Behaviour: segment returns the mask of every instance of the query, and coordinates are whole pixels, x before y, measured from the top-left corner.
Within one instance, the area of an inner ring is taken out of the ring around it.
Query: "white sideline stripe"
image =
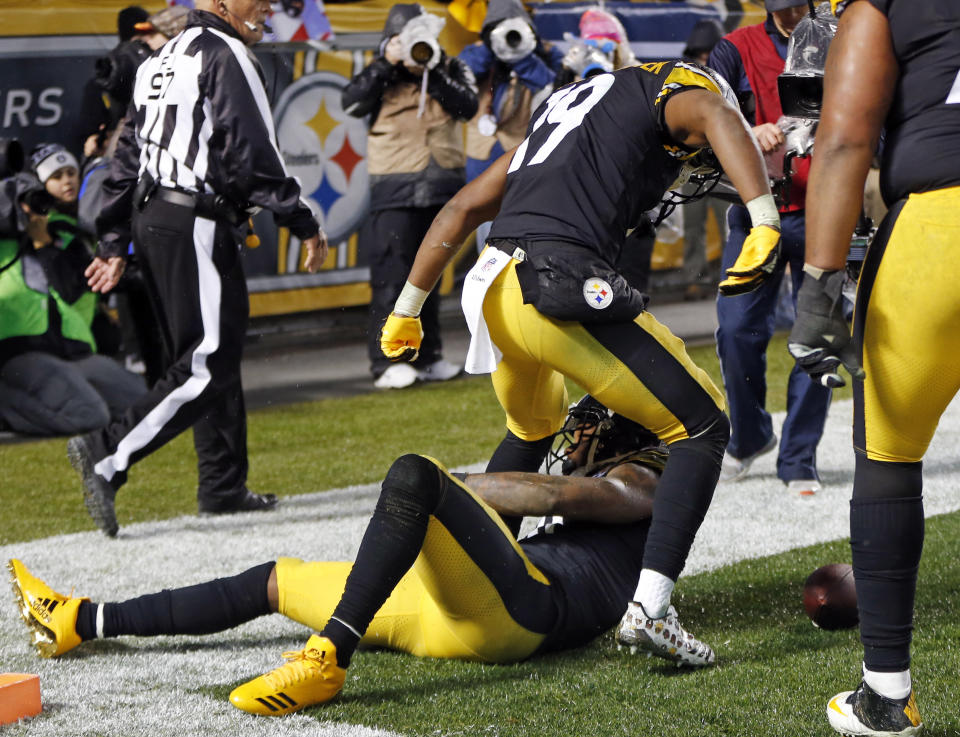
[[[58,660],[39,660],[28,643],[28,635],[7,592],[5,601],[0,593],[0,659],[5,671],[39,673],[46,711],[23,726],[4,726],[3,737],[55,737],[80,733],[119,737],[143,734],[160,737],[215,733],[260,737],[367,737],[392,734],[359,726],[321,722],[299,714],[274,720],[250,717],[202,691],[232,685],[281,664],[281,651],[301,647],[309,634],[305,628],[278,615],[262,618],[231,631],[205,637],[121,638],[86,643],[76,652]],[[57,591],[93,597],[95,601],[116,600],[232,574],[281,555],[351,561],[376,500],[378,485],[371,485],[286,498],[274,513],[220,517],[187,517],[121,527],[117,540],[105,540],[97,530],[0,547],[0,560],[16,556]],[[816,499],[790,498],[776,477],[774,453],[761,458],[744,481],[720,486],[688,561],[687,573],[706,571],[734,562],[848,536],[848,502],[852,483],[851,403],[834,402],[818,455],[825,488]],[[953,403],[943,418],[925,463],[925,505],[927,516],[960,509],[960,403]],[[681,578],[674,598],[684,622],[696,633],[696,611],[684,617]],[[137,491],[132,484],[119,498],[120,507],[133,501]],[[365,683],[348,678],[347,689],[360,692]],[[796,616],[805,619],[798,590]],[[773,418],[778,432],[783,415]],[[81,504],[78,488],[69,490]]]
[[[206,359],[220,347],[220,319],[222,284],[212,258],[216,221],[195,216],[193,236],[197,264],[199,299],[204,336],[191,357],[191,376],[180,386],[175,388],[159,403],[120,441],[115,452],[100,461],[94,466],[94,470],[109,482],[118,471],[128,470],[130,456],[147,445],[175,415],[183,405],[199,396],[211,379]]]

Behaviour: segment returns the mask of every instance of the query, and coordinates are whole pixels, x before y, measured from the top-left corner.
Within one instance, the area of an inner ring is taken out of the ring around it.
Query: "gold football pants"
[[[494,390],[507,416],[507,429],[524,441],[538,440],[559,431],[566,416],[568,400],[563,376],[569,377],[604,405],[653,431],[663,442],[670,443],[690,437],[711,425],[724,405],[723,396],[706,373],[691,360],[682,341],[646,311],[630,322],[592,325],[557,320],[540,314],[532,305],[524,304],[513,261],[501,273],[487,291],[482,311],[492,339],[504,356],[492,375]]]
[[[372,620],[360,645],[389,648],[420,656],[502,663],[526,659],[537,649],[557,616],[548,578],[531,563],[497,514],[458,481],[455,488],[448,488],[438,514],[448,520],[449,527],[431,514],[419,557]],[[276,565],[280,613],[320,632],[339,602],[352,564],[344,562],[306,562],[291,558],[280,558]],[[519,618],[541,631],[535,631],[518,623]]]
[[[953,187],[913,195],[891,208],[868,251],[860,277],[854,323],[854,338],[860,348],[866,381],[855,383],[854,447],[872,460],[891,462],[918,462],[922,459],[942,414],[960,388],[960,292],[960,187]]]

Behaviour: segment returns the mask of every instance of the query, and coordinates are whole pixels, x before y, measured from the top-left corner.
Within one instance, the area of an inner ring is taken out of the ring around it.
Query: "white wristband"
[[[750,215],[753,228],[763,224],[780,230],[780,218],[774,198],[771,194],[764,194],[753,199],[745,205]]]
[[[404,316],[413,317],[419,316],[423,305],[426,299],[429,295],[429,291],[421,289],[406,281],[406,282],[395,304],[394,313]]]

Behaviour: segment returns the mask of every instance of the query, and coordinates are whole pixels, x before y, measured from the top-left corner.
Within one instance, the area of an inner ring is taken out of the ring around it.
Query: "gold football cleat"
[[[335,646],[328,638],[312,634],[303,650],[282,653],[287,663],[234,689],[230,695],[230,701],[237,708],[252,714],[278,716],[294,712],[309,706],[326,702],[334,698],[342,690],[347,670],[337,665]]]
[[[7,564],[22,619],[33,632],[32,643],[41,657],[50,658],[59,656],[80,644],[81,640],[76,631],[77,616],[80,603],[90,599],[62,595],[53,590],[41,580],[30,573],[20,560],[10,559]]]

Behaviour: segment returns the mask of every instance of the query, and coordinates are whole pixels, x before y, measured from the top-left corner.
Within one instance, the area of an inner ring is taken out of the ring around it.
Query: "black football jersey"
[[[555,91],[532,115],[527,135],[511,161],[501,208],[488,237],[534,241],[560,241],[588,247],[613,264],[622,246],[627,231],[639,223],[642,213],[656,206],[680,172],[683,160],[695,154],[670,140],[663,119],[664,104],[670,95],[693,86],[722,94],[713,79],[697,65],[671,61],[645,64],[595,76]]]
[[[868,0],[888,17],[894,50],[901,71],[885,126],[886,134],[881,173],[881,192],[888,205],[912,192],[923,192],[960,184],[960,1],[951,0]]]
[[[609,629],[619,621],[635,591],[642,566],[644,547],[651,520],[647,519],[635,523],[619,525],[579,522],[565,522],[550,534],[541,533],[521,541],[521,546],[530,561],[547,576],[554,591],[554,600],[557,606],[557,618],[553,628],[539,648],[540,652],[579,647]]]

